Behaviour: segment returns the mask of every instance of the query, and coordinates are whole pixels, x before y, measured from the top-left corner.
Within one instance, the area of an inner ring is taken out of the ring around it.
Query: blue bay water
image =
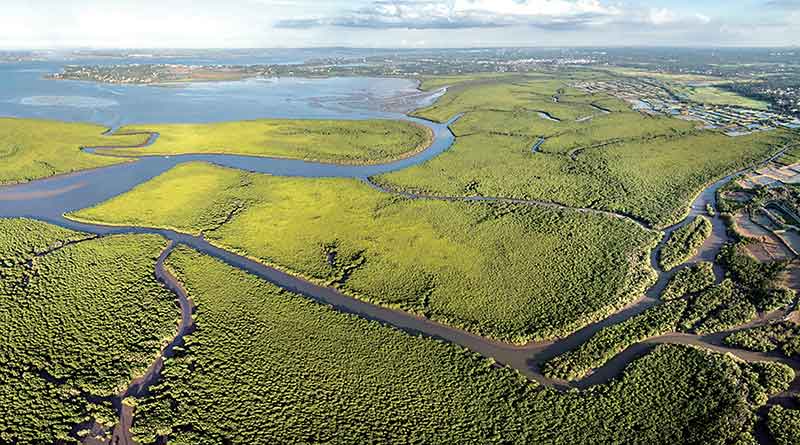
[[[0,116],[50,119],[91,122],[111,127],[134,123],[187,123],[269,118],[352,119],[399,117],[407,109],[387,111],[384,103],[394,98],[416,93],[416,82],[408,79],[374,78],[334,78],[316,79],[294,78],[260,78],[229,82],[214,82],[161,86],[104,84],[78,81],[57,81],[45,79],[45,75],[60,71],[69,60],[0,64]],[[198,59],[154,59],[129,62],[205,64],[256,63],[280,63],[291,61],[286,59],[226,59],[220,60]],[[83,60],[81,64],[119,64],[120,60]]]
[[[261,118],[348,119],[382,118],[407,120],[426,126],[433,131],[434,141],[428,149],[407,158],[376,165],[344,165],[250,156],[220,155],[143,156],[133,162],[10,186],[0,187],[0,217],[34,217],[69,227],[71,223],[63,218],[64,213],[95,205],[120,194],[184,162],[202,161],[237,169],[283,176],[364,178],[409,167],[436,156],[451,146],[454,138],[447,124],[438,124],[406,116],[403,112],[431,103],[441,94],[420,94],[414,80],[385,78],[335,78],[317,79],[287,78],[182,84],[177,86],[111,85],[91,82],[46,80],[45,74],[59,71],[65,61],[0,64],[0,116],[38,118],[91,122],[110,127],[132,124],[230,121]],[[153,62],[199,64],[208,60],[159,60]],[[110,61],[83,61],[90,64]],[[265,63],[250,59],[247,63]]]

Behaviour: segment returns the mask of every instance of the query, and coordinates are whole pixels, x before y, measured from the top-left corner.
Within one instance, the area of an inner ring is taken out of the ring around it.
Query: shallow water
[[[65,62],[52,61],[11,64],[0,64],[0,116],[55,119],[59,120],[91,122],[111,127],[133,123],[204,122],[266,118],[360,119],[371,118],[396,118],[413,108],[430,103],[434,99],[427,94],[407,103],[401,102],[398,109],[396,98],[418,94],[416,81],[407,79],[375,78],[362,77],[317,79],[287,78],[255,78],[242,81],[190,83],[165,87],[141,85],[123,85],[76,81],[54,81],[43,78],[46,74],[59,72]],[[211,63],[197,60],[159,60],[154,62]],[[102,60],[86,63],[114,63],[114,61]],[[386,103],[392,103],[391,112]]]
[[[151,179],[181,163],[201,161],[248,171],[284,176],[321,177],[342,177],[363,178],[401,169],[414,165],[436,156],[450,147],[455,138],[446,124],[436,124],[411,118],[405,118],[433,129],[434,140],[429,148],[411,157],[383,164],[369,165],[345,165],[261,157],[228,155],[211,155],[146,156],[131,162],[64,175],[13,186],[0,187],[0,217],[29,217],[52,220],[59,219],[63,214],[95,205],[130,190],[134,187]]]
[[[54,219],[65,213],[102,202],[154,177],[183,162],[202,161],[250,171],[288,176],[329,177],[365,177],[404,168],[436,156],[450,146],[454,137],[446,126],[408,117],[403,112],[434,102],[443,92],[421,94],[413,80],[384,78],[345,78],[311,79],[293,78],[265,79],[261,78],[232,82],[193,83],[177,86],[112,85],[89,82],[46,80],[43,75],[60,71],[64,61],[0,64],[0,116],[39,118],[91,122],[111,127],[134,123],[189,122],[206,122],[262,118],[399,119],[413,121],[432,129],[436,138],[429,149],[409,158],[379,165],[360,166],[327,164],[295,160],[223,155],[191,155],[146,157],[134,162],[52,178],[12,187],[0,187],[0,216],[26,216]],[[223,59],[225,60],[160,59],[147,61],[158,63],[282,63],[284,58]],[[119,63],[119,61],[104,59],[84,63]]]

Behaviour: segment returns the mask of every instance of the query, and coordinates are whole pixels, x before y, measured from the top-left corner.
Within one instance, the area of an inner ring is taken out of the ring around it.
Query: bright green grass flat
[[[732,138],[716,132],[698,130],[695,123],[672,118],[647,116],[631,110],[628,104],[604,94],[591,95],[570,86],[577,73],[559,78],[539,78],[501,77],[488,81],[465,81],[431,106],[417,111],[418,115],[441,122],[459,113],[465,113],[452,127],[457,139],[451,149],[425,163],[377,177],[377,182],[395,189],[451,196],[487,196],[552,201],[575,207],[587,207],[631,215],[655,227],[665,227],[682,219],[692,199],[710,182],[767,158],[794,137],[783,130]],[[540,138],[547,139],[534,154],[531,148]],[[561,120],[557,122],[539,116],[544,111]],[[594,108],[593,103],[614,112],[606,114]]]
[[[620,141],[606,139],[615,134],[611,126],[591,131],[569,131],[548,139],[537,153],[532,153],[531,148],[538,138],[533,132],[526,132],[518,117],[507,120],[508,129],[482,130],[468,120],[456,130],[467,134],[458,138],[451,149],[424,163],[377,177],[376,181],[390,188],[446,196],[488,196],[538,200],[556,202],[575,207],[586,207],[632,215],[656,227],[663,227],[681,220],[693,198],[707,185],[714,180],[765,159],[786,141],[787,134],[779,131],[732,138],[713,132],[679,133],[681,125],[644,127],[646,132],[638,134],[639,129],[620,130]],[[591,126],[616,117],[597,117]],[[541,125],[528,113],[531,126]],[[542,133],[555,131],[544,124]],[[500,116],[488,116],[499,121]]]
[[[385,120],[344,121],[322,120],[295,120],[266,119],[260,120],[201,124],[161,124],[129,126],[122,128],[120,132],[152,131],[161,134],[153,146],[140,149],[115,150],[114,153],[132,155],[151,155],[204,154],[228,154],[286,158],[359,164],[378,163],[409,156],[428,147],[432,139],[432,133],[428,128],[410,122]]]
[[[518,342],[564,335],[607,315],[639,297],[652,278],[646,256],[658,236],[631,222],[605,216],[519,205],[410,200],[377,191],[357,180],[290,178],[253,174],[197,163],[180,166],[122,196],[72,215],[79,219],[114,224],[166,227],[192,233],[203,233],[208,240],[261,261],[322,282],[335,284],[350,294],[371,301],[424,314],[431,318],[503,340]]]
[[[90,168],[107,166],[127,161],[84,153],[80,150],[80,146],[115,145],[135,145],[147,141],[144,135],[106,137],[101,135],[106,129],[98,125],[29,119],[0,118],[0,185],[26,182],[59,174],[69,173]]]

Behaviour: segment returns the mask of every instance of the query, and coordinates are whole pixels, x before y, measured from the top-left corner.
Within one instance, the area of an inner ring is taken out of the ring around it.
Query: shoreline
[[[226,82],[238,82],[256,79],[281,79],[322,80],[336,78],[362,78],[385,79],[397,79],[414,81],[418,78],[412,75],[406,76],[402,75],[380,74],[362,74],[358,75],[350,74],[321,74],[315,75],[311,74],[299,75],[266,75],[260,74],[231,76],[230,78],[191,78],[168,80],[156,82],[150,82],[138,81],[130,82],[108,81],[91,78],[65,77],[58,76],[62,73],[48,73],[41,78],[48,81],[87,82],[102,85],[131,86],[138,86],[164,88],[170,88],[179,87],[192,84],[201,84],[206,83],[210,84]],[[424,94],[431,91],[415,88]]]
[[[135,162],[136,159],[128,159],[120,158],[120,161],[104,165],[67,171],[48,176],[20,181],[16,181],[4,183],[0,182],[0,191],[17,186],[57,179],[79,174],[86,173],[119,165]],[[75,123],[72,121],[42,118],[29,118],[14,116],[0,116],[0,119],[36,121],[59,123]],[[113,128],[87,122],[82,122],[106,129],[100,133],[100,136],[109,137],[113,132]],[[124,146],[119,148],[143,148],[152,143],[149,137],[139,144],[131,146]],[[129,133],[120,136],[131,136],[144,135],[148,133]],[[81,153],[85,153],[83,146],[77,146],[77,151]]]
[[[429,149],[436,142],[435,131],[431,128],[414,121],[398,119],[374,119],[379,121],[403,122],[422,130],[425,134],[424,140],[413,149],[402,153],[394,157],[388,158],[364,160],[337,160],[268,155],[238,153],[234,151],[191,151],[176,153],[161,152],[149,153],[125,152],[125,150],[131,150],[143,149],[151,145],[155,145],[160,134],[137,129],[130,133],[120,133],[112,132],[108,137],[141,134],[149,134],[152,141],[144,145],[136,146],[81,147],[84,152],[99,156],[128,159],[137,159],[145,157],[162,157],[199,155],[247,157],[265,159],[287,160],[302,161],[312,163],[348,166],[371,166],[391,163],[411,158]],[[262,119],[272,121],[330,121],[327,119]],[[366,122],[370,120],[339,120],[338,122]],[[260,120],[251,120],[233,121],[221,123],[256,122]],[[140,125],[134,124],[129,126],[136,127]],[[124,131],[125,126],[118,129]],[[118,150],[122,153],[113,153]],[[152,124],[156,127],[160,124]]]
[[[374,321],[409,334],[419,334],[455,345],[488,358],[496,358],[499,365],[515,369],[530,380],[561,390],[568,388],[585,388],[604,383],[619,376],[618,367],[625,367],[652,344],[685,344],[720,353],[711,339],[701,336],[671,333],[637,342],[596,369],[581,380],[570,382],[547,378],[540,373],[542,359],[550,355],[557,356],[582,344],[606,326],[616,325],[637,315],[647,308],[660,303],[657,294],[654,299],[650,292],[660,293],[657,287],[668,282],[671,275],[657,267],[650,267],[655,271],[657,280],[647,286],[644,294],[620,308],[616,306],[609,308],[609,314],[561,337],[518,344],[498,340],[475,333],[447,320],[441,321],[398,307],[380,304],[351,292],[346,293],[340,287],[316,280],[271,263],[242,253],[221,243],[207,240],[201,232],[193,235],[174,228],[154,228],[98,223],[66,214],[60,216],[63,220],[108,231],[103,236],[111,236],[128,231],[135,233],[154,233],[166,238],[172,247],[182,244],[222,261],[231,266],[305,297],[338,312],[353,314],[365,320]],[[661,229],[651,229],[662,235],[646,254],[652,260],[674,229],[687,223],[694,210],[693,204],[702,199],[716,183],[732,178],[752,169],[752,166],[704,186],[685,208],[686,216],[674,225]],[[331,163],[331,165],[373,165],[410,158],[430,148],[437,139],[433,129],[412,121],[411,123],[429,129],[430,141],[414,152],[407,152],[405,157],[369,164]],[[141,132],[151,136],[143,145],[131,147],[84,147],[88,150],[105,150],[143,148],[154,143],[158,133]],[[130,156],[94,153],[99,156],[116,157],[134,162],[143,157],[168,156],[174,155],[152,155]],[[61,176],[81,174],[106,167],[97,167],[52,176],[28,182],[46,181]],[[689,264],[709,248],[703,245],[695,256],[673,269],[672,273]],[[748,351],[726,347],[731,354],[756,357]],[[121,429],[135,415],[131,409],[117,427]],[[594,209],[584,209],[588,211],[601,212],[629,220],[630,216]],[[132,381],[128,390],[151,373],[148,368],[148,373]],[[301,159],[249,155],[255,158],[305,160]],[[796,372],[799,365],[795,359],[790,359]],[[779,153],[762,163],[767,163],[778,157]],[[191,245],[208,246],[206,251]],[[281,284],[266,277],[273,276]],[[114,133],[110,128],[108,136],[113,137]],[[215,154],[211,153],[180,153],[185,154]],[[221,155],[235,155],[231,153],[217,153]],[[5,188],[5,184],[0,186],[0,193]],[[168,254],[169,247],[161,255]],[[406,116],[415,116],[410,111]]]

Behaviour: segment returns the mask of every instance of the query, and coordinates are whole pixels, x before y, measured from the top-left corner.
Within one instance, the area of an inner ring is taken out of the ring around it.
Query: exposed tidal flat
[[[37,107],[59,107],[82,108],[105,108],[119,105],[119,103],[113,100],[82,96],[29,96],[20,100],[21,105]]]
[[[432,137],[422,134],[428,131],[406,118],[404,112],[435,100],[439,93],[420,93],[414,80],[359,78],[302,79],[295,78],[255,79],[239,82],[199,83],[167,88],[127,85],[110,86],[78,81],[54,82],[43,78],[42,73],[58,71],[59,65],[52,62],[29,62],[22,68],[15,65],[0,65],[0,116],[8,116],[0,120],[0,157],[6,161],[0,168],[0,184],[14,183],[124,162],[121,158],[91,156],[78,151],[81,146],[134,146],[144,142],[146,137],[117,134],[112,138],[102,139],[103,126],[114,128],[128,124],[169,123],[211,123],[234,120],[281,119],[285,125],[270,139],[254,141],[249,150],[232,137],[223,146],[235,153],[360,164],[410,156],[426,148]],[[294,119],[317,120],[317,132],[301,132],[303,124],[293,127],[290,121]],[[166,153],[225,151],[218,145],[207,145],[204,151],[201,144],[193,149],[178,150],[174,147]],[[332,120],[347,120],[337,127]],[[164,142],[168,143],[171,135],[166,133]],[[187,145],[197,140],[183,140]]]

